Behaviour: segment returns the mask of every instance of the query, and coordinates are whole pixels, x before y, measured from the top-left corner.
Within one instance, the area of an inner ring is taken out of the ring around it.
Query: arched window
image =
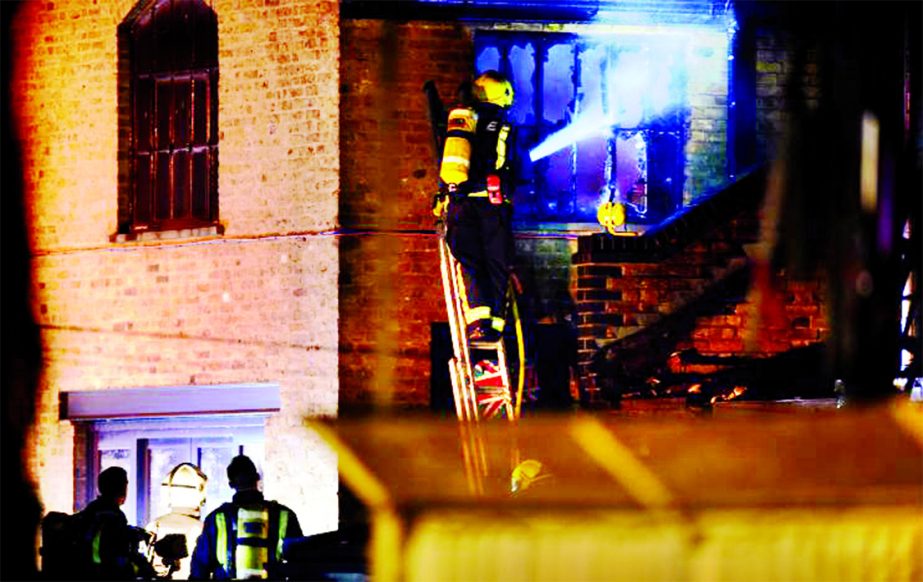
[[[124,234],[218,227],[218,61],[217,16],[203,0],[141,0],[119,26],[119,233]]]

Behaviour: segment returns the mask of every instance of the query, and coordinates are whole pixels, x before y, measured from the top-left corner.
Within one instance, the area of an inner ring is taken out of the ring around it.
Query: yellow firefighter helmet
[[[502,74],[494,70],[489,70],[478,77],[474,82],[473,91],[474,95],[479,101],[491,103],[507,108],[511,106],[513,102],[514,94],[513,88],[509,80]]]
[[[205,504],[206,496],[206,490],[207,476],[196,466],[190,463],[181,463],[172,469],[162,484],[166,491],[168,496],[169,505],[171,509],[182,508],[198,508]]]
[[[526,459],[517,465],[513,470],[511,476],[511,493],[515,494],[520,493],[531,487],[537,482],[550,478],[551,476],[544,468],[543,464],[539,461],[534,459]]]

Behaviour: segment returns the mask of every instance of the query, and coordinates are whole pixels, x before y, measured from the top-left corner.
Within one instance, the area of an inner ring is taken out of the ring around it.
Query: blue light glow
[[[520,129],[516,152],[523,160],[524,186],[516,188],[518,223],[595,223],[600,202],[618,201],[627,209],[629,222],[653,224],[677,210],[720,178],[723,149],[731,122],[728,118],[730,60],[736,27],[730,3],[707,0],[633,0],[629,3],[602,2],[591,19],[524,24],[512,28],[484,26],[475,33],[475,65],[479,73],[489,65],[509,73],[517,93],[509,117]]]
[[[530,158],[534,162],[591,137],[610,134],[613,128],[635,128],[651,120],[669,114],[684,106],[686,97],[681,80],[686,75],[685,64],[682,60],[681,47],[673,37],[668,43],[661,43],[656,51],[651,48],[653,38],[649,34],[607,38],[592,37],[610,55],[603,63],[599,90],[583,90],[583,100],[577,102],[570,116],[573,120],[569,125],[551,134],[529,152]]]

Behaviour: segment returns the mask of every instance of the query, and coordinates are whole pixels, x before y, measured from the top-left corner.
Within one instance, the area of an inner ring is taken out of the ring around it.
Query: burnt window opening
[[[218,55],[217,16],[203,0],[141,0],[119,26],[119,232],[123,234],[218,227]]]
[[[614,198],[626,203],[628,222],[654,225],[679,209],[683,202],[685,128],[688,116],[684,46],[681,39],[622,36],[598,38],[561,33],[478,31],[475,37],[475,68],[478,73],[495,68],[511,77],[516,97],[509,116],[517,128],[516,154],[522,180],[515,192],[517,226],[526,228],[560,224],[596,224],[599,204]]]

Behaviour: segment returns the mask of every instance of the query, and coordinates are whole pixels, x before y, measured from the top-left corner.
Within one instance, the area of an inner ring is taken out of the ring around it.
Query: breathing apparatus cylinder
[[[235,551],[235,557],[236,577],[240,579],[269,577],[266,567],[269,560],[268,538],[269,534],[269,513],[267,508],[252,508],[241,507],[238,511],[238,522],[237,543]]]
[[[473,109],[466,107],[458,107],[451,110],[448,117],[447,130],[439,176],[442,181],[447,184],[458,184],[467,181],[470,167],[472,143],[477,123],[477,115]]]

